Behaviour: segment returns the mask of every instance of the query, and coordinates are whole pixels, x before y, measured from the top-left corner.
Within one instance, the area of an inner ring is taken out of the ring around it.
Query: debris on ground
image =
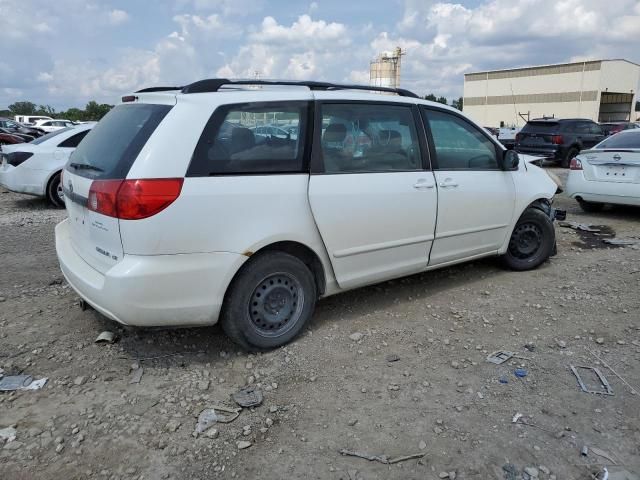
[[[585,347],[585,349],[599,361],[603,365],[607,368],[618,378],[628,387],[630,388],[632,395],[636,395],[640,390],[636,388],[630,384],[619,374],[608,364],[592,351]]]
[[[390,354],[386,356],[385,359],[388,363],[391,363],[396,362],[400,360],[400,356],[396,354]]]
[[[0,429],[0,441],[7,443],[11,442],[16,439],[17,434],[17,430],[12,426]]]
[[[623,239],[613,238],[609,238],[607,239],[603,239],[603,242],[607,244],[615,245],[620,246],[624,246],[640,244],[640,240],[632,239]]]
[[[208,408],[209,410],[213,410],[216,416],[216,422],[221,423],[230,423],[238,418],[242,409],[240,408],[231,408],[223,406],[215,405]]]
[[[32,390],[37,390],[42,388],[48,380],[48,378],[42,378],[34,381],[31,375],[16,375],[12,376],[5,376],[0,379],[0,391]]]
[[[203,410],[199,415],[197,423],[194,432],[197,434],[195,435],[203,433],[209,429],[213,425],[218,422],[218,416],[213,408],[208,408]]]
[[[607,452],[596,447],[591,447],[591,452],[596,455],[601,457],[604,458],[610,462],[615,465],[617,462],[613,457],[612,455]]]
[[[113,332],[109,331],[102,331],[98,336],[94,342],[95,343],[107,343],[111,344],[115,342],[117,337],[116,336]]]
[[[138,368],[133,369],[131,375],[131,377],[129,383],[132,384],[139,384],[143,375],[144,370],[143,368],[138,366]]]
[[[527,376],[528,375],[528,371],[526,369],[522,368],[518,368],[514,370],[514,372],[515,376],[519,378],[523,378]]]
[[[263,396],[262,391],[253,385],[250,385],[241,389],[232,395],[233,399],[236,403],[242,407],[246,408],[258,406],[263,403]]]
[[[565,228],[570,228],[576,230],[594,233],[600,232],[601,230],[596,228],[592,228],[592,225],[577,223],[579,222],[558,222],[558,226]]]
[[[361,458],[365,459],[369,461],[376,461],[385,464],[393,464],[405,461],[424,457],[427,453],[418,453],[407,455],[394,457],[390,458],[386,455],[373,455],[360,452],[342,449],[338,452],[344,456],[352,456]]]
[[[517,423],[519,419],[523,416],[521,413],[517,413],[513,416],[512,421],[512,423]]]
[[[252,443],[248,441],[238,441],[237,443],[236,441],[237,448],[240,450],[246,449],[252,446]]]
[[[607,380],[598,368],[583,366],[576,366],[570,365],[570,368],[577,380],[579,385],[583,392],[588,393],[606,395],[614,395],[613,391],[610,386]],[[583,371],[584,375],[588,374],[595,381],[587,385],[578,371]]]
[[[515,354],[514,352],[504,351],[496,351],[487,356],[486,361],[492,363],[499,365],[507,361],[512,358]]]

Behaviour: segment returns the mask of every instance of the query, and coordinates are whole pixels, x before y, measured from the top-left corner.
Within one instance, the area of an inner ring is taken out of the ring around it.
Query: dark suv
[[[592,147],[604,139],[606,135],[600,125],[588,119],[536,119],[528,122],[517,135],[515,149],[521,153],[545,157],[560,162],[562,167],[568,168],[571,160],[583,149]]]

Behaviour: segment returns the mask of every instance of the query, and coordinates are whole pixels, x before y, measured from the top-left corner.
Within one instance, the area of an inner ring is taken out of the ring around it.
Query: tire
[[[604,208],[605,204],[601,203],[588,202],[583,200],[578,200],[578,203],[582,210],[587,213],[599,212],[600,211]]]
[[[245,350],[266,350],[278,347],[287,343],[297,336],[313,314],[317,297],[317,289],[313,274],[299,258],[283,252],[268,252],[254,256],[245,264],[228,289],[221,315],[221,325],[228,337]]]
[[[580,150],[574,147],[571,147],[567,152],[564,158],[562,159],[560,164],[562,168],[569,168],[571,160],[577,155],[579,154]]]
[[[553,254],[555,242],[555,230],[551,219],[541,210],[534,208],[528,208],[519,219],[512,233],[507,251],[502,257],[504,265],[513,270],[522,271],[534,269],[544,262]]]
[[[54,206],[58,208],[64,208],[65,205],[64,198],[62,195],[62,187],[60,182],[61,178],[60,171],[51,178],[47,186],[46,191],[46,199]]]

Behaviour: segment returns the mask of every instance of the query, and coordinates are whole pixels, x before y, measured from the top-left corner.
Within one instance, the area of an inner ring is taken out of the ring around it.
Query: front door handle
[[[453,181],[449,180],[447,181],[442,182],[438,185],[442,188],[453,188],[458,187],[458,185],[457,183],[453,183]]]
[[[427,180],[428,179],[422,178],[417,180],[417,181],[413,186],[413,188],[418,189],[430,189],[435,187],[435,183],[432,183]]]

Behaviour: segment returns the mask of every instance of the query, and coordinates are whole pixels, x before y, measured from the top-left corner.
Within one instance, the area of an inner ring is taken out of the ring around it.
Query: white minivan
[[[506,150],[483,129],[457,110],[421,99],[406,90],[312,82],[233,81],[211,78],[179,88],[149,88],[127,96],[94,127],[71,157],[64,170],[63,188],[69,218],[56,226],[56,248],[62,271],[69,283],[87,303],[112,320],[134,326],[210,325],[220,320],[227,335],[246,349],[269,349],[283,344],[295,337],[311,317],[317,299],[365,285],[488,256],[501,256],[508,267],[521,271],[537,267],[555,252],[554,218],[564,215],[550,206],[558,185],[539,167],[519,161],[517,153]],[[284,135],[255,134],[262,125],[289,131]]]

